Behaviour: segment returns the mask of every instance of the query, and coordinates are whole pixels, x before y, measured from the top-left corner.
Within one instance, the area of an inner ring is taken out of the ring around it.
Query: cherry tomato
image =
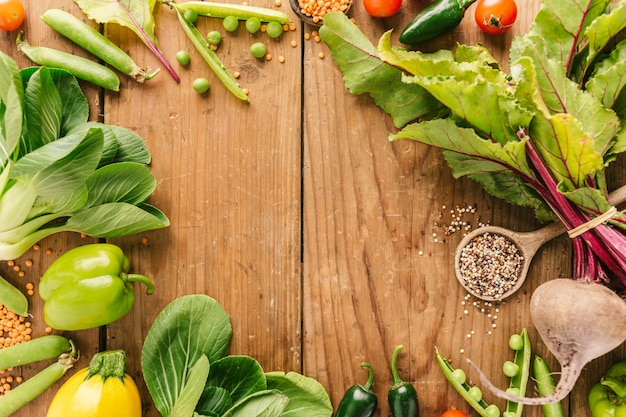
[[[402,4],[402,0],[363,0],[364,4],[366,10],[371,16],[379,18],[387,18],[392,16],[396,14],[399,10]]]
[[[0,30],[11,31],[15,30],[20,27],[24,19],[25,15],[25,11],[23,6],[20,0],[0,0]]]
[[[500,34],[506,32],[515,23],[517,16],[517,6],[514,0],[478,0],[475,10],[475,20],[480,29],[486,33],[491,34]]]
[[[441,417],[469,417],[467,414],[458,410],[448,410],[441,415]]]

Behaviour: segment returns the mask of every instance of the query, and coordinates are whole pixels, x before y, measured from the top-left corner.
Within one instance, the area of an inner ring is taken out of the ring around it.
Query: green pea
[[[476,386],[472,386],[468,391],[469,395],[477,401],[480,401],[482,398],[482,391]]]
[[[516,415],[516,413],[508,411],[503,413],[502,417],[515,417]]]
[[[189,9],[188,9],[184,11],[184,16],[183,14],[184,19],[190,23],[194,23],[196,22],[198,18],[198,14],[196,11]]]
[[[253,16],[246,20],[246,29],[247,29],[249,33],[255,33],[259,31],[261,27],[261,22],[258,17]]]
[[[506,393],[510,394],[514,396],[519,396],[520,394],[520,389],[516,387],[510,387],[506,389]]]
[[[227,32],[233,32],[237,30],[239,25],[239,20],[234,16],[228,16],[223,19],[223,26]]]
[[[265,45],[261,42],[255,42],[257,43],[253,43],[250,47],[250,51],[252,55],[256,58],[262,58],[264,57],[266,53],[266,49]]]
[[[184,66],[188,65],[190,61],[190,57],[188,53],[183,50],[181,50],[176,53],[176,59],[179,64]]]
[[[510,336],[509,342],[509,346],[512,350],[517,351],[521,350],[524,346],[524,341],[522,336],[518,334],[514,334]]]
[[[204,93],[208,91],[210,87],[210,85],[209,81],[205,78],[198,78],[193,81],[192,86],[195,91],[200,94]]]
[[[452,372],[452,376],[454,379],[462,384],[466,382],[466,376],[465,372],[461,369],[456,369]]]
[[[506,361],[503,365],[503,372],[507,377],[512,378],[519,374],[520,368],[517,364],[511,361]]]
[[[500,411],[498,407],[496,405],[492,404],[485,408],[485,415],[491,417],[499,417],[500,415]]]
[[[269,22],[267,25],[266,29],[266,33],[272,38],[277,38],[282,35],[283,31],[283,27],[280,23],[273,21],[275,22]]]
[[[211,31],[207,34],[207,42],[210,44],[214,45],[218,45],[222,40],[222,36],[220,32],[215,30]]]

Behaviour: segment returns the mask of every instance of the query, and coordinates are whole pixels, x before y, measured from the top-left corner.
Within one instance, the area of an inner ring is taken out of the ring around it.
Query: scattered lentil
[[[462,249],[459,261],[460,273],[467,288],[475,294],[497,298],[501,296],[515,285],[520,273],[524,259],[516,245],[502,235],[491,233],[484,233],[474,238]]]
[[[320,59],[324,59],[325,57],[325,56],[324,52],[319,52],[318,56]]]
[[[278,59],[280,63],[284,63],[285,61],[285,57],[281,55],[281,56],[278,57]]]

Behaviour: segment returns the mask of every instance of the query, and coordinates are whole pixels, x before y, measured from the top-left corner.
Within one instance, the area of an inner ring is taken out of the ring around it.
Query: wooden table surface
[[[130,128],[146,140],[153,157],[151,168],[159,183],[150,202],[165,211],[172,224],[167,228],[113,241],[128,253],[133,271],[152,277],[158,290],[148,297],[138,289],[135,307],[127,316],[105,328],[64,334],[76,340],[83,357],[76,367],[86,366],[95,351],[120,348],[128,353],[128,370],[140,385],[145,417],[158,416],[141,376],[140,355],[143,340],[157,313],[177,296],[200,292],[214,297],[230,315],[234,331],[231,353],[254,356],[266,370],[299,371],[322,382],[336,408],[348,386],[365,382],[367,374],[358,364],[369,360],[376,369],[375,389],[379,396],[378,416],[389,416],[386,393],[393,380],[388,366],[395,345],[406,345],[399,358],[400,375],[417,388],[421,417],[437,417],[450,406],[476,415],[447,383],[435,362],[435,346],[457,366],[465,367],[471,382],[478,376],[467,368],[465,358],[471,358],[500,386],[507,384],[500,365],[513,356],[507,345],[509,336],[527,327],[535,353],[545,357],[555,371],[559,369],[532,326],[527,308],[532,290],[544,280],[571,274],[570,243],[562,236],[545,245],[532,262],[530,279],[512,299],[492,305],[473,302],[456,282],[453,272],[453,252],[463,233],[445,234],[457,215],[471,224],[490,223],[526,232],[539,227],[531,212],[489,197],[474,181],[453,178],[439,151],[409,141],[388,142],[387,133],[394,130],[391,120],[368,97],[349,94],[325,44],[304,38],[315,29],[296,20],[286,0],[278,7],[298,22],[296,30],[287,32],[278,40],[268,40],[265,34],[250,35],[242,25],[236,33],[226,34],[217,54],[230,72],[240,72],[239,83],[249,90],[250,103],[243,103],[228,92],[213,75],[181,29],[174,12],[157,3],[155,36],[181,78],[178,84],[165,72],[142,85],[123,77],[120,92],[104,92],[82,83],[91,105],[91,119]],[[428,45],[431,50],[481,42],[507,67],[507,51],[514,36],[527,30],[539,6],[539,0],[520,0],[518,21],[510,33],[495,38],[478,32],[473,21],[473,5],[458,29]],[[0,262],[0,274],[21,287],[36,282],[47,266],[62,252],[94,240],[69,233],[50,236],[15,262],[24,273],[22,278],[8,262]],[[29,43],[87,54],[51,30],[38,18],[48,8],[61,8],[87,20],[70,0],[23,0],[28,14],[22,28]],[[367,16],[361,0],[357,0],[349,15],[374,43],[389,28],[397,28],[393,38],[428,1],[406,0],[400,12],[391,19],[377,20]],[[568,416],[590,416],[585,396],[610,364],[624,355],[624,347],[588,365],[565,404]],[[106,34],[141,64],[156,68],[161,64],[131,31],[112,24],[105,27]],[[0,32],[0,49],[15,58],[21,68],[32,65],[15,47],[16,33]],[[17,416],[43,416],[58,384],[20,411]],[[41,300],[36,294],[30,297],[34,335],[44,335]],[[273,61],[253,59],[247,49],[256,38],[266,42]],[[191,82],[202,75],[212,81],[211,92],[202,96],[192,91]],[[221,21],[202,18],[198,23],[201,33],[221,28]],[[173,57],[181,48],[190,52],[191,64],[184,68]],[[42,368],[40,364],[14,370],[27,378]],[[616,185],[626,182],[623,168],[611,176]],[[251,0],[249,4],[275,8],[274,0]],[[542,416],[540,407],[527,407],[524,416]],[[504,402],[486,392],[486,400],[503,406]]]

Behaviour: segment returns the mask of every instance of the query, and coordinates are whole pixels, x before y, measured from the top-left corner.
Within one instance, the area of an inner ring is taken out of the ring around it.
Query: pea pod
[[[62,354],[57,361],[33,376],[27,379],[22,383],[0,397],[0,417],[8,417],[29,403],[42,394],[54,384],[59,381],[78,359],[78,351],[73,348],[71,352]]]
[[[114,91],[119,91],[120,81],[118,76],[112,70],[89,59],[74,55],[61,51],[55,49],[42,46],[32,46],[22,39],[23,32],[20,32],[17,37],[16,42],[18,50],[25,54],[29,59],[38,64],[50,68],[55,68],[65,70],[76,77],[89,82],[103,88]]]
[[[531,349],[529,337],[526,329],[524,329],[518,334],[512,335],[509,340],[509,347],[515,351],[515,357],[513,362],[517,370],[516,374],[510,375],[510,379],[509,391],[520,397],[524,397],[525,395],[530,373],[531,363]],[[507,401],[507,406],[503,417],[521,417],[523,409],[523,405],[512,401]]]
[[[414,17],[403,30],[399,37],[399,42],[409,45],[413,45],[427,41],[442,35],[456,28],[461,22],[468,7],[477,0],[435,0]]]
[[[354,385],[347,390],[340,403],[337,410],[336,417],[371,417],[377,408],[378,403],[376,394],[371,389],[374,379],[374,374],[373,367],[368,363],[364,362],[360,365],[363,367],[367,367],[369,371],[369,377],[365,385]]]
[[[72,342],[63,336],[55,335],[46,335],[0,349],[0,370],[3,370],[57,357],[72,350]]]
[[[183,12],[189,10],[194,12],[198,15],[221,18],[225,18],[229,16],[235,17],[239,20],[248,20],[249,18],[256,17],[262,22],[277,22],[283,24],[288,24],[291,22],[289,16],[282,12],[275,10],[261,7],[246,5],[229,4],[225,3],[197,1],[187,1],[182,3],[166,2],[168,4]]]
[[[418,400],[417,393],[413,385],[408,382],[403,381],[399,376],[396,363],[398,354],[403,348],[403,345],[399,345],[394,350],[391,361],[391,371],[394,379],[394,383],[388,392],[388,401],[392,417],[414,417],[418,416]]]
[[[449,381],[452,386],[473,409],[482,417],[500,417],[500,409],[494,404],[489,405],[482,398],[480,391],[477,387],[471,387],[466,381],[466,375],[463,370],[453,368],[447,360],[442,355],[437,352],[436,355],[439,366],[447,380]]]
[[[0,303],[13,312],[21,316],[26,316],[28,313],[28,301],[25,295],[17,288],[0,276]]]
[[[200,54],[212,70],[228,90],[238,98],[244,101],[249,101],[247,94],[243,91],[237,82],[224,66],[215,53],[206,42],[194,24],[186,20],[182,10],[176,9],[180,24],[186,34]]]
[[[160,71],[158,70],[151,74],[147,74],[145,70],[139,67],[128,54],[95,29],[83,22],[72,14],[59,9],[49,9],[40,17],[46,24],[59,33],[126,75],[141,83],[154,77]]]
[[[538,393],[543,397],[547,396],[553,393],[555,389],[555,382],[552,376],[552,373],[548,365],[543,358],[536,355],[533,364],[533,373]],[[561,402],[554,402],[556,403],[543,404],[541,407],[545,417],[565,417]]]

